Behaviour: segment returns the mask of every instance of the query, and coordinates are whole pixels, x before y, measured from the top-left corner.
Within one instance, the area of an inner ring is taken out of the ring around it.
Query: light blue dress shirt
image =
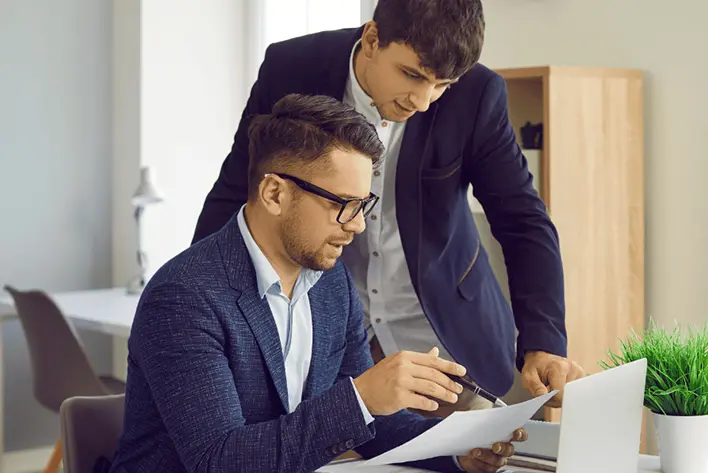
[[[312,319],[308,292],[320,278],[323,272],[303,268],[296,281],[291,299],[283,292],[278,274],[253,238],[245,219],[244,206],[238,212],[237,221],[246,246],[255,269],[259,294],[261,298],[266,298],[277,327],[284,359],[284,364],[288,394],[289,411],[293,412],[302,400],[302,394],[309,371],[312,353]],[[364,418],[368,426],[374,420],[364,403],[350,378]]]

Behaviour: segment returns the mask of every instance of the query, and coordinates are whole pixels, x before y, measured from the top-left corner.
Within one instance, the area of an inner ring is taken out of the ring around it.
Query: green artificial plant
[[[708,415],[708,324],[700,331],[689,330],[685,334],[677,327],[670,333],[652,322],[640,337],[634,330],[625,340],[621,340],[618,353],[608,352],[609,361],[600,363],[602,368],[607,369],[644,358],[647,358],[647,374],[644,401],[644,406],[654,413],[675,416],[697,416]]]

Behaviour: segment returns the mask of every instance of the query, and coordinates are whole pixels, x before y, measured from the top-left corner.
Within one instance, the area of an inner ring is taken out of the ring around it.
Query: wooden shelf
[[[644,190],[643,83],[641,71],[623,69],[542,66],[538,67],[500,69],[496,71],[506,80],[510,120],[518,136],[520,127],[526,122],[543,123],[543,149],[538,160],[538,189],[559,232],[565,272],[566,306],[566,323],[569,340],[569,357],[578,362],[590,373],[600,371],[599,362],[633,329],[642,330],[645,322],[644,291]],[[560,414],[557,409],[547,409],[546,420],[558,421]]]
[[[589,78],[593,77],[597,78],[602,77],[608,78],[612,77],[633,78],[642,80],[643,76],[642,71],[632,69],[612,68],[596,68],[565,66],[535,66],[537,67],[514,68],[503,68],[494,70],[506,80],[519,79],[536,79],[541,80],[552,75],[556,77],[562,76],[571,77]]]

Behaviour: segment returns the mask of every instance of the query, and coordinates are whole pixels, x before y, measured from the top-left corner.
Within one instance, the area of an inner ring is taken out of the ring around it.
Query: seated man
[[[189,248],[160,268],[143,293],[130,335],[124,430],[110,472],[138,473],[149,472],[312,472],[351,448],[365,457],[378,455],[407,441],[439,422],[409,412],[405,408],[435,410],[434,398],[454,402],[461,388],[443,373],[463,374],[465,368],[437,357],[435,353],[398,353],[373,366],[362,320],[360,302],[347,270],[338,260],[343,247],[364,229],[364,216],[376,205],[377,197],[369,193],[373,166],[384,151],[372,125],[350,107],[329,97],[289,95],[278,101],[271,114],[255,118],[250,130],[249,200],[223,229]],[[501,443],[494,448],[458,458],[435,458],[417,462],[416,466],[438,471],[495,471],[513,451],[511,443]],[[513,440],[524,440],[525,432],[519,431]]]

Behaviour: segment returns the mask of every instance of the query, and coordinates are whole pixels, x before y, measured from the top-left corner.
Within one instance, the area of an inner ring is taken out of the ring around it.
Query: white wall
[[[11,284],[21,289],[40,288],[49,291],[84,289],[109,286],[111,268],[110,249],[111,201],[110,154],[111,119],[110,113],[110,0],[0,0],[0,217],[0,285]],[[59,417],[40,406],[33,397],[31,367],[24,334],[18,321],[3,323],[4,387],[4,443],[6,450],[11,451],[54,445],[59,435]],[[107,337],[82,331],[80,335],[96,369],[105,375],[111,370],[111,356]]]
[[[112,132],[111,136],[112,150],[111,162],[112,180],[112,217],[111,221],[112,241],[112,283],[117,286],[125,285],[138,269],[135,255],[136,247],[136,230],[131,223],[133,209],[130,204],[130,197],[138,184],[141,155],[141,104],[140,100],[141,70],[141,2],[136,0],[112,0]]]
[[[137,268],[135,253],[135,231],[130,198],[138,183],[140,166],[149,166],[156,185],[166,200],[146,210],[143,221],[143,248],[149,259],[148,277],[169,259],[189,246],[204,199],[217,177],[222,163],[229,151],[248,93],[244,70],[246,61],[245,0],[210,0],[204,3],[185,0],[114,0],[114,80],[113,235],[113,284],[123,285],[134,275]],[[115,364],[119,374],[125,370],[125,340],[116,340]]]

